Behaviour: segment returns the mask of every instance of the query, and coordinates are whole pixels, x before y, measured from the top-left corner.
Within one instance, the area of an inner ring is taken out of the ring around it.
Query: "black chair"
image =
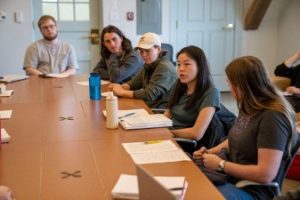
[[[260,186],[264,187],[262,186],[274,187],[276,190],[276,196],[279,196],[281,193],[282,185],[287,173],[290,166],[295,157],[300,146],[300,136],[298,133],[298,138],[296,143],[293,148],[292,148],[290,157],[284,164],[283,168],[283,172],[279,177],[278,182],[273,182],[265,184],[258,183],[253,181],[246,180],[242,180],[236,183],[235,187],[241,188],[252,185]]]
[[[167,43],[162,43],[161,46],[161,48],[167,51],[167,55],[170,61],[175,65],[176,65],[176,63],[173,59],[173,46],[171,44]]]
[[[230,129],[234,123],[236,118],[236,116],[230,111],[221,103],[220,108],[214,115],[203,137],[200,141],[188,139],[180,138],[174,138],[175,140],[184,151],[189,153],[192,155],[194,151],[198,150],[201,146],[205,146],[207,148],[211,148],[215,146],[224,141],[227,137]]]

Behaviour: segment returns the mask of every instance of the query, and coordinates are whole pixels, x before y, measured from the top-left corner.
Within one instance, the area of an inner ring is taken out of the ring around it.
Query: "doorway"
[[[182,48],[189,45],[194,45],[202,48],[206,55],[209,62],[214,83],[217,88],[222,91],[229,91],[228,87],[226,83],[225,67],[234,57],[234,39],[236,31],[235,26],[235,0],[170,0],[170,43],[174,45],[175,52],[178,52]]]

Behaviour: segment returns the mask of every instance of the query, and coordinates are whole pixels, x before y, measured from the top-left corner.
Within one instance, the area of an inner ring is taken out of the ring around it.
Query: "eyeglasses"
[[[41,27],[42,30],[54,29],[53,28],[57,26],[53,24],[51,25]]]

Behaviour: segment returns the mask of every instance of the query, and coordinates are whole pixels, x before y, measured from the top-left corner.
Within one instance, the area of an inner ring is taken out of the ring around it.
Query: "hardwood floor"
[[[222,92],[221,95],[221,101],[225,106],[227,108],[235,114],[236,114],[237,116],[238,112],[236,101],[233,96],[232,96],[230,92]],[[299,189],[300,187],[300,181],[297,181],[289,179],[285,179],[284,184],[283,182],[282,192],[284,193],[290,190]]]

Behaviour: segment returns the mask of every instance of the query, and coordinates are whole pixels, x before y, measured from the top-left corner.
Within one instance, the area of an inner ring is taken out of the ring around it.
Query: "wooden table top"
[[[168,129],[163,128],[136,130],[125,130],[121,127],[112,130],[105,128],[105,119],[101,111],[106,108],[104,99],[97,101],[90,101],[87,86],[78,85],[77,81],[87,81],[87,76],[76,76],[62,79],[33,77],[26,80],[8,84],[7,88],[15,91],[11,97],[0,97],[0,110],[13,109],[11,120],[2,120],[1,124],[11,136],[11,141],[7,144],[3,144],[0,153],[0,185],[8,185],[12,190],[15,198],[19,200],[24,199],[37,200],[70,199],[75,200],[112,199],[111,191],[121,173],[136,174],[134,162],[124,149],[121,144],[125,142],[132,142],[159,139],[173,139]],[[224,198],[213,185],[193,163],[189,161],[158,164],[148,164],[143,166],[155,175],[164,175],[185,176],[189,184],[185,199],[212,199],[216,200]],[[143,108],[149,110],[143,101],[123,98],[118,98],[119,109],[126,109]],[[82,177],[75,177],[71,176],[64,178],[63,170],[74,175],[77,170]],[[68,116],[74,120],[67,120]],[[61,121],[61,117],[67,118]],[[105,91],[105,86],[101,89]]]

